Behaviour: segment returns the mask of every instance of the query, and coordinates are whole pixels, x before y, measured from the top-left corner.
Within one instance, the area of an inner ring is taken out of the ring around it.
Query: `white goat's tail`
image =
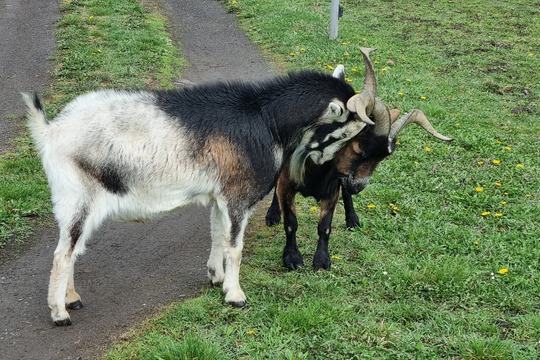
[[[31,133],[33,139],[36,146],[40,152],[44,149],[44,145],[47,137],[47,130],[49,123],[46,118],[45,110],[41,101],[36,93],[31,94],[25,93],[21,93],[22,97],[28,108],[27,116],[28,120],[28,127]]]

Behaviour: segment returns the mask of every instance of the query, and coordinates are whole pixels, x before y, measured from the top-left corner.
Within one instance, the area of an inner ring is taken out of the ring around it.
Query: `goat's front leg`
[[[212,242],[210,254],[207,264],[208,277],[212,285],[215,286],[223,283],[225,277],[224,264],[224,252],[223,248],[225,239],[230,230],[230,221],[227,214],[219,208],[217,203],[211,207],[211,236]]]
[[[321,200],[321,209],[318,227],[318,235],[319,237],[316,251],[313,260],[313,270],[326,269],[326,270],[330,269],[331,263],[328,247],[329,239],[334,211],[338,200],[339,191],[337,191],[331,195],[330,198]]]
[[[235,307],[243,307],[246,303],[246,297],[240,286],[239,280],[240,266],[242,258],[243,240],[245,229],[251,212],[249,210],[245,211],[239,211],[234,209],[230,212],[230,223],[231,225],[229,234],[225,238],[224,246],[225,254],[225,278],[223,284],[223,290],[225,294],[225,301]]]
[[[342,197],[345,211],[346,227],[349,228],[360,227],[360,222],[357,213],[355,212],[354,205],[351,193],[347,190],[345,186],[341,186],[342,193]]]
[[[281,219],[281,213],[278,199],[277,194],[277,189],[274,193],[272,201],[270,206],[267,211],[265,218],[266,224],[268,226],[274,226],[279,224]]]

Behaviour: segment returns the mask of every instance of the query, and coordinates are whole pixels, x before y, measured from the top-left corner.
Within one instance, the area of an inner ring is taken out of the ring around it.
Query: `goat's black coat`
[[[388,137],[372,134],[373,127],[369,126],[348,142],[357,141],[362,151],[350,157],[344,162],[349,164],[347,169],[339,169],[338,162],[343,160],[340,156],[347,156],[342,152],[338,152],[332,160],[320,165],[308,160],[306,164],[305,175],[303,184],[296,183],[286,176],[279,176],[283,184],[278,184],[272,203],[267,211],[266,220],[267,225],[274,225],[279,223],[280,217],[280,205],[283,213],[284,225],[286,236],[286,243],[283,253],[283,261],[285,266],[293,270],[303,265],[303,260],[296,241],[296,232],[298,225],[294,209],[294,197],[296,193],[300,193],[305,197],[312,197],[321,203],[321,215],[318,226],[318,234],[319,238],[316,252],[313,261],[313,268],[318,269],[328,269],[331,263],[328,248],[328,244],[334,210],[338,200],[341,188],[345,209],[346,223],[348,227],[360,226],[358,217],[354,210],[352,196],[363,190],[363,186],[354,183],[355,177],[361,175],[371,175],[377,164],[393,152],[395,148],[395,139],[390,143]],[[370,164],[366,169],[362,169],[362,165]],[[365,170],[368,174],[359,174]]]
[[[217,136],[223,136],[229,139],[248,160],[258,177],[255,182],[266,188],[264,194],[268,193],[275,184],[278,174],[273,167],[273,162],[261,160],[272,158],[275,145],[289,144],[284,150],[284,158],[288,157],[298,142],[298,115],[312,123],[323,114],[332,100],[336,99],[345,104],[355,93],[354,89],[348,84],[327,74],[310,71],[302,71],[258,83],[234,82],[207,84],[175,90],[159,91],[155,93],[158,107],[177,120],[185,130],[194,134],[195,139],[210,139]],[[341,125],[339,124],[322,125],[325,129],[316,131],[321,137]],[[193,144],[201,147],[205,144]],[[252,201],[260,200],[260,196]],[[200,149],[194,149],[195,153]]]

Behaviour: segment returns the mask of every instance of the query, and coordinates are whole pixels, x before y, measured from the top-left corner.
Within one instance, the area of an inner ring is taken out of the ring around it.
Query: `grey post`
[[[334,40],[337,38],[338,34],[338,29],[339,7],[339,0],[332,0],[331,3],[331,12],[330,25],[330,29],[329,36],[330,40]]]

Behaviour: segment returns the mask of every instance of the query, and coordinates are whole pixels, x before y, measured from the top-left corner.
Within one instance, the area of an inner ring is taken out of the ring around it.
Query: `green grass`
[[[130,340],[116,344],[107,355],[107,359],[151,359],[172,358],[225,359],[530,359],[538,357],[537,343],[540,338],[539,219],[540,176],[539,65],[540,4],[529,1],[497,2],[478,0],[465,2],[429,1],[341,1],[344,11],[337,42],[328,40],[329,1],[238,0],[226,2],[256,44],[284,70],[308,67],[328,72],[339,63],[344,64],[354,87],[360,90],[364,73],[358,46],[378,47],[374,55],[380,87],[379,95],[386,103],[405,111],[420,107],[442,133],[456,138],[451,145],[440,142],[413,126],[400,133],[398,151],[379,166],[370,186],[355,199],[362,225],[359,230],[345,230],[342,206],[337,210],[330,246],[334,261],[331,271],[314,272],[308,268],[287,273],[280,264],[284,236],[281,228],[266,229],[260,213],[252,219],[240,279],[248,298],[248,307],[240,310],[223,305],[221,289],[204,289],[200,297],[173,306],[135,331]],[[308,265],[316,244],[316,202],[299,199],[299,245]]]
[[[48,117],[52,118],[67,102],[82,93],[97,89],[111,87],[118,88],[171,87],[173,78],[182,66],[182,59],[177,48],[172,43],[167,32],[165,18],[155,13],[151,13],[134,0],[81,0],[77,1],[63,1],[62,14],[56,34],[58,45],[56,52],[53,82],[46,95]],[[0,157],[0,251],[7,244],[20,244],[32,234],[32,227],[51,211],[50,195],[40,161],[29,142],[28,138],[17,139],[15,151]]]

